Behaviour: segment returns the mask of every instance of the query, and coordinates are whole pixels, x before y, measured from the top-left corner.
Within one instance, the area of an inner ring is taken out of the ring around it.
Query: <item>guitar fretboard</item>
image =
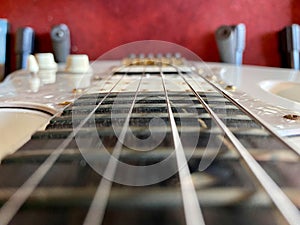
[[[0,203],[3,207],[0,211],[0,224],[84,224],[88,225],[105,224],[186,224],[191,225],[240,224],[297,224],[299,219],[300,195],[300,183],[298,178],[300,170],[299,155],[236,103],[203,79],[210,88],[206,91],[200,91],[195,88],[199,75],[187,70],[181,72],[176,63],[175,70],[167,73],[157,65],[159,69],[146,74],[145,68],[140,74],[119,70],[106,83],[112,89],[100,93],[84,94],[64,110],[61,115],[51,120],[45,131],[38,131],[20,150],[4,159],[0,167]],[[132,85],[136,91],[115,92],[115,88],[119,80],[128,79],[128,75],[133,78]],[[151,91],[143,89],[143,84],[161,79],[159,91]],[[180,80],[187,90],[175,90],[171,88],[173,80]],[[153,66],[151,61],[144,65],[134,64],[134,66]]]

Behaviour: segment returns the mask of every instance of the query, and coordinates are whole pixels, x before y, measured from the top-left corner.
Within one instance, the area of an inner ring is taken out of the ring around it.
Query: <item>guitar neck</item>
[[[222,82],[216,78],[214,73],[177,55],[172,57],[125,58],[122,65],[116,64],[110,71],[95,71],[106,75],[65,108],[61,114],[53,117],[45,130],[36,132],[27,143],[14,153],[4,158],[0,167],[0,225],[13,224],[83,224],[87,225],[110,224],[182,224],[193,225],[206,224],[210,225],[223,224],[257,224],[299,224],[300,192],[300,183],[298,178],[300,170],[299,153],[277,136],[259,119],[232,97],[231,92],[235,92],[233,87],[224,88]]]

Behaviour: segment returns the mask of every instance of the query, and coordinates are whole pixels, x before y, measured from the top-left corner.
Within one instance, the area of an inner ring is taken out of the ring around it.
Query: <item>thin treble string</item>
[[[136,90],[135,95],[130,108],[117,142],[114,148],[111,156],[104,172],[100,183],[97,189],[92,202],[90,206],[89,210],[85,219],[83,225],[97,225],[102,224],[105,212],[112,185],[113,178],[114,178],[120,155],[125,138],[126,133],[128,129],[130,120],[133,110],[138,94],[145,72],[141,76]]]
[[[290,225],[299,225],[300,217],[299,212],[297,208],[290,200],[280,188],[265,171],[240,142],[224,123],[209,106],[192,86],[186,79],[179,68],[175,66],[177,69],[178,73],[181,77],[186,83],[200,102],[211,116],[212,116],[213,120],[217,123],[237,150],[240,155],[247,166],[251,171],[269,196],[272,200],[281,214]]]
[[[68,136],[47,158],[35,171],[16,191],[0,209],[0,225],[8,225],[8,224],[16,214],[20,208],[29,197],[56,161],[71,141],[77,134],[84,125],[92,116],[100,106],[113,90],[125,76],[125,73],[96,106],[80,124],[75,128],[73,130]],[[109,80],[114,72],[113,71],[108,78]],[[124,66],[120,67],[121,70]]]
[[[160,74],[165,95],[168,111],[173,139],[175,150],[178,170],[181,188],[183,203],[185,217],[187,225],[205,225],[204,219],[201,210],[198,198],[191,176],[188,166],[184,151],[176,124],[172,110],[167,90],[164,75],[162,71],[162,67],[160,67]]]

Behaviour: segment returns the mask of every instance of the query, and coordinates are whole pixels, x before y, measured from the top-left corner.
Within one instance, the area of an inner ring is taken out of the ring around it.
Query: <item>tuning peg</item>
[[[300,26],[297,24],[293,24],[290,26],[288,26],[279,32],[279,47],[281,54],[281,56],[282,66],[286,68],[293,68],[299,70],[300,68],[299,54],[300,50]]]
[[[7,73],[8,59],[8,40],[9,24],[8,20],[4,19],[0,19],[0,80],[2,80]]]
[[[24,69],[26,68],[27,60],[28,56],[34,52],[34,43],[35,35],[34,30],[30,27],[22,27],[17,29],[16,36],[15,50],[16,54],[16,69]]]
[[[64,24],[60,24],[53,27],[50,34],[52,42],[53,52],[54,50],[54,55],[56,62],[60,63],[61,62],[66,62],[67,57],[70,53],[70,48],[71,44],[70,37],[70,32],[68,26]]]
[[[231,26],[223,25],[218,28],[215,33],[215,37],[217,44],[220,56],[222,62],[230,63],[238,65],[241,65],[243,60],[243,52],[245,48],[246,32],[246,28],[244,24],[237,24],[239,25]]]

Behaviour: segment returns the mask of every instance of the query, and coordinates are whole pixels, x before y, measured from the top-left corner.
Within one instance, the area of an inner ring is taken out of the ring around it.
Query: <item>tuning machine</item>
[[[27,60],[30,54],[32,54],[34,51],[34,46],[35,34],[34,30],[30,27],[21,27],[17,29],[16,36],[15,50],[16,54],[16,69],[25,69],[27,65]]]
[[[241,65],[243,60],[243,52],[245,48],[246,33],[246,29],[245,25],[241,23],[241,24],[231,26],[225,25],[221,26],[217,29],[215,33],[215,37],[220,56],[221,61],[227,63],[235,64],[237,65]]]
[[[65,24],[60,24],[53,27],[50,34],[52,42],[53,52],[54,50],[54,55],[56,62],[61,63],[65,63],[67,58],[70,53],[71,44],[70,37],[70,32],[68,26]]]

